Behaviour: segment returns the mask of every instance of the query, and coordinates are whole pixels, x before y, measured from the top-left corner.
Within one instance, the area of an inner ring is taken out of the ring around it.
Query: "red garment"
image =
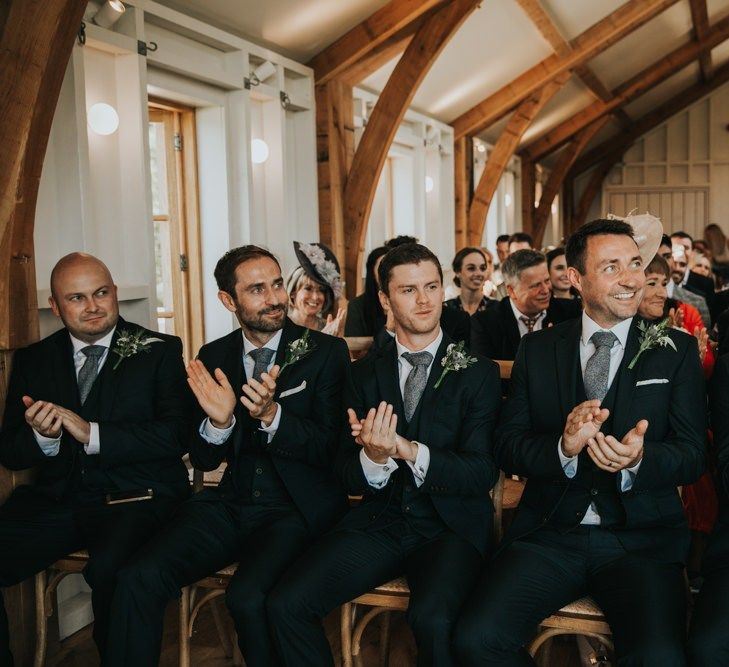
[[[696,330],[705,327],[699,311],[694,307],[686,303],[679,303],[678,309],[683,313],[683,329],[693,336]],[[708,381],[712,375],[715,362],[714,352],[709,344],[703,360],[703,368],[705,377]]]

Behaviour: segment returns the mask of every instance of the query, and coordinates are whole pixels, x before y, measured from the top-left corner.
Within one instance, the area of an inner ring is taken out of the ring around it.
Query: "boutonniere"
[[[286,367],[295,363],[309,354],[316,346],[310,341],[310,330],[306,329],[305,333],[299,338],[291,342],[287,345],[285,359],[280,369],[279,374],[280,375]]]
[[[133,356],[140,352],[148,352],[152,343],[157,342],[164,342],[161,338],[147,336],[141,328],[134,332],[125,330],[121,330],[115,346],[112,351],[119,357],[114,365],[112,370],[116,370],[123,359]]]
[[[675,344],[667,333],[671,328],[668,317],[657,324],[648,324],[644,321],[639,322],[638,327],[641,332],[639,340],[639,349],[637,353],[631,361],[628,368],[632,370],[642,353],[658,346],[663,347],[670,346],[675,351],[677,351]]]
[[[434,387],[437,389],[448,372],[453,371],[458,371],[469,367],[477,362],[477,358],[469,356],[465,350],[464,340],[457,343],[452,343],[448,345],[446,353],[441,362],[443,370]]]

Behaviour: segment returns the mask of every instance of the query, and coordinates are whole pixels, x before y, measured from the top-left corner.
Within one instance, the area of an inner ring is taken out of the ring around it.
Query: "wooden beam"
[[[476,134],[500,119],[525,99],[561,73],[578,67],[650,20],[679,0],[630,0],[606,17],[579,35],[571,42],[572,52],[566,56],[552,55],[531,68],[505,86],[476,105],[456,119],[453,124],[456,137]]]
[[[549,83],[541,90],[524,100],[516,110],[500,135],[489,157],[473,196],[469,211],[468,222],[468,244],[473,245],[480,245],[491,201],[503,174],[523,135],[534,119],[547,103],[569,79],[569,72],[565,72]]]
[[[587,185],[581,196],[579,203],[570,219],[565,231],[568,235],[572,233],[586,222],[587,216],[594,200],[597,194],[601,192],[603,183],[610,171],[623,154],[621,152],[614,157],[608,158],[601,163],[593,172]]]
[[[526,159],[521,159],[521,195],[522,217],[522,231],[532,234],[534,226],[534,222],[536,191],[536,164]]]
[[[706,40],[709,31],[709,24],[706,0],[689,0],[695,39],[699,42]],[[712,62],[712,56],[710,51],[704,51],[699,57],[699,63],[703,80],[707,82],[711,79],[713,67]]]
[[[536,212],[534,226],[534,239],[535,247],[540,247],[551,211],[552,204],[567,174],[578,156],[596,133],[601,129],[608,120],[605,116],[600,118],[579,133],[560,155],[558,160],[551,172],[548,180],[543,189],[538,208]]]
[[[368,56],[370,53],[428,11],[442,4],[444,0],[392,0],[362,22],[350,30],[313,58],[307,64],[314,69],[316,84],[323,84],[333,78],[342,76],[349,68]]]
[[[360,269],[368,220],[378,180],[389,149],[398,127],[418,87],[445,45],[467,17],[476,7],[476,0],[451,0],[425,21],[415,35],[392,73],[373,110],[354,156],[344,195],[344,215],[346,238],[346,276],[348,296],[354,296],[358,291],[361,280]]]
[[[607,140],[591,150],[576,161],[572,169],[575,175],[585,172],[592,167],[617,154],[622,155],[626,148],[647,132],[719,87],[729,81],[729,63],[716,69],[710,82],[701,82],[688,87],[655,109],[651,111],[635,122],[629,132]]]
[[[338,80],[331,80],[327,83],[315,87],[316,100],[317,164],[320,241],[332,249],[341,266],[345,266],[344,224],[343,211],[343,193],[354,152],[354,121],[352,88]]]
[[[468,245],[468,212],[472,197],[473,185],[473,140],[469,137],[461,137],[454,142],[454,167],[455,189],[455,239],[456,251]]]
[[[705,40],[701,42],[690,41],[646,68],[616,89],[611,100],[594,102],[567,120],[552,129],[524,150],[524,154],[533,160],[538,160],[557,148],[577,133],[599,118],[628,103],[690,64],[694,60],[705,50],[709,50],[729,38],[729,16],[716,23],[709,32]]]

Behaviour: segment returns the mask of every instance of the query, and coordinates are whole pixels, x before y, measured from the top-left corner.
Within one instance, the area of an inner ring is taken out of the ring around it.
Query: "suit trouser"
[[[539,622],[563,606],[585,596],[591,596],[602,609],[611,628],[619,665],[646,665],[666,667],[686,664],[684,646],[686,593],[682,564],[664,562],[626,552],[613,532],[605,528],[580,526],[565,534],[551,527],[544,527],[504,548],[484,574],[464,609],[456,629],[455,642],[461,665],[513,666],[534,664],[523,647],[533,637]]]
[[[28,488],[20,487],[0,509],[0,586],[7,587],[27,579],[73,551],[85,548],[89,551],[90,559],[83,573],[92,590],[92,601],[94,616],[94,639],[104,663],[109,622],[109,613],[114,590],[117,572],[129,558],[164,522],[179,501],[168,499],[159,499],[106,506],[99,497],[95,502],[82,503],[58,502],[39,495]],[[9,650],[8,622],[4,606],[0,599],[0,665],[13,665]]]
[[[729,567],[723,567],[707,573],[693,611],[689,633],[688,651],[690,664],[696,667],[729,667]]]
[[[273,667],[277,662],[266,621],[265,602],[267,594],[285,570],[311,540],[311,535],[300,513],[292,507],[273,508],[256,505],[235,505],[223,500],[216,490],[205,490],[182,505],[170,523],[119,573],[117,588],[112,607],[113,618],[109,640],[110,665],[141,667],[157,666],[160,658],[164,611],[168,602],[180,595],[180,589],[238,560],[239,565],[226,591],[226,603],[235,623],[240,647],[248,667]]]
[[[333,665],[332,653],[320,620],[340,605],[394,578],[405,574],[411,593],[407,619],[414,633],[418,651],[418,665],[450,666],[455,664],[451,649],[451,632],[461,605],[476,578],[483,559],[474,546],[454,533],[445,530],[436,537],[428,539],[414,532],[401,521],[385,529],[371,530],[354,530],[338,529],[329,533],[303,556],[279,583],[268,598],[269,620],[283,664],[292,667],[320,667]]]

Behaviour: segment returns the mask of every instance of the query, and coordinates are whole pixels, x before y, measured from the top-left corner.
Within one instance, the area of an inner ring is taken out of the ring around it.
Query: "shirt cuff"
[[[50,457],[55,456],[59,453],[60,449],[61,437],[55,438],[50,438],[42,435],[33,428],[33,432],[35,439],[43,454]]]
[[[83,446],[87,455],[94,455],[99,454],[100,450],[99,424],[96,422],[90,422],[90,431],[89,442]]]
[[[199,430],[200,435],[207,443],[214,445],[221,445],[225,443],[231,434],[236,423],[235,415],[233,416],[231,425],[225,429],[220,429],[212,425],[209,418],[206,418],[201,424]]]
[[[629,468],[621,469],[621,491],[624,492],[631,490],[636,476],[642,462],[642,457],[641,460],[633,466]]]
[[[415,462],[406,461],[407,465],[409,466],[413,473],[416,486],[419,487],[424,483],[426,475],[428,471],[430,460],[429,448],[424,444],[414,441],[418,446],[418,450]]]
[[[391,474],[397,468],[397,464],[390,456],[384,464],[377,463],[368,458],[364,449],[361,449],[359,456],[361,465],[366,479],[369,485],[377,489],[384,487],[388,482]]]
[[[559,438],[557,450],[561,466],[566,476],[571,479],[576,475],[578,462],[578,455],[574,455],[573,457],[568,457],[563,454],[561,446],[562,444],[562,437]]]
[[[280,423],[281,415],[282,410],[280,404],[276,403],[277,410],[275,415],[270,425],[266,427],[261,420],[259,430],[267,434],[268,438],[267,442],[270,443],[276,433]]]

